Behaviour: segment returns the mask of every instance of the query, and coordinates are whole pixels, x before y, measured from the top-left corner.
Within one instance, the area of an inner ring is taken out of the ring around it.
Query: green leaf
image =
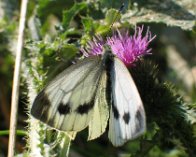
[[[85,32],[90,32],[91,31],[93,27],[91,26],[93,26],[93,22],[94,20],[90,17],[83,17],[82,20],[82,22],[84,29]]]
[[[41,21],[46,20],[48,16],[54,14],[52,15],[57,15],[58,17],[62,17],[62,11],[66,9],[71,8],[71,7],[74,3],[74,1],[66,0],[40,0],[36,3],[37,2],[34,2],[37,7],[38,7],[37,9],[37,13],[39,17],[40,19],[41,17]],[[31,3],[33,3],[32,0]],[[29,13],[29,10],[28,11]]]
[[[120,12],[118,10],[114,9],[109,9],[111,10],[107,11],[106,15],[105,20],[107,24],[107,25],[111,25],[117,21],[120,20],[121,16]]]
[[[126,1],[112,0],[100,0],[99,3],[100,1],[101,8],[112,8],[119,9],[122,5],[123,1],[124,2]]]
[[[195,23],[196,16],[195,1],[195,0],[188,0],[174,1],[168,0],[162,1],[158,0],[154,0],[152,1],[145,1],[145,3],[141,3],[139,4],[137,0],[134,4],[135,8],[131,8],[131,9],[127,11],[127,13],[122,15],[122,21],[127,22],[130,24],[136,25],[136,24],[145,22],[150,23],[154,22],[157,23],[163,23],[167,25],[168,26],[175,26],[180,27],[185,30],[190,30],[194,27]]]
[[[62,24],[64,29],[66,30],[68,27],[71,21],[74,17],[75,16],[83,9],[88,5],[84,2],[80,2],[82,3],[75,3],[72,8],[63,12],[63,20]]]

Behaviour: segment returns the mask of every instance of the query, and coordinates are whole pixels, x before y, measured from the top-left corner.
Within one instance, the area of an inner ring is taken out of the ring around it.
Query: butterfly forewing
[[[129,72],[125,66],[118,58],[114,57],[113,65],[111,66],[110,77],[111,77],[112,89],[111,99],[112,101],[110,113],[109,128],[109,138],[113,144],[113,145],[118,146],[120,146],[124,144],[127,140],[135,138],[144,132],[146,127],[144,110],[140,96],[133,80]]]
[[[92,115],[95,102],[94,102],[96,95],[97,88],[102,72],[102,67],[101,57],[89,57],[73,65],[64,71],[59,75],[51,82],[39,93],[34,102],[31,110],[31,114],[36,118],[44,122],[57,129],[67,131],[79,131],[83,129],[88,126],[90,120]]]

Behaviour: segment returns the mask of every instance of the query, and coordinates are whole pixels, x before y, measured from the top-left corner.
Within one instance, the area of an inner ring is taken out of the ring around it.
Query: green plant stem
[[[21,136],[26,136],[27,135],[26,131],[22,130],[16,130],[16,135]],[[9,135],[10,133],[10,131],[8,130],[0,130],[0,136]]]

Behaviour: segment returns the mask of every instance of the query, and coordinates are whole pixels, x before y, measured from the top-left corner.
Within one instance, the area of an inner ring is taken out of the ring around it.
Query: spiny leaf
[[[195,0],[183,0],[179,1],[163,0],[165,1],[157,0],[145,1],[145,4],[142,0],[140,1],[135,1],[135,3],[138,7],[133,8],[129,10],[126,14],[123,14],[122,19],[122,21],[128,22],[131,24],[135,25],[138,23],[145,22],[149,23],[153,22],[158,23],[163,23],[169,26],[175,26],[180,27],[185,30],[190,30],[195,26],[196,12],[196,8],[195,10],[196,5]]]
[[[62,23],[65,30],[67,29],[71,21],[74,17],[76,15],[83,9],[88,5],[84,2],[80,2],[82,3],[75,3],[72,7],[72,8],[63,12],[63,21]]]

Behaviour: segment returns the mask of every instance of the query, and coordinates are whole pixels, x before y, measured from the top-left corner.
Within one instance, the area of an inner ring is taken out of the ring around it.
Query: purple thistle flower
[[[149,43],[157,36],[153,36],[153,38],[149,29],[148,29],[144,37],[142,37],[143,27],[144,26],[140,27],[136,27],[135,29],[135,32],[133,36],[129,36],[129,35],[128,31],[122,33],[119,31],[111,37],[108,37],[106,43],[101,37],[97,37],[97,39],[94,38],[93,41],[88,43],[87,48],[81,50],[86,57],[94,55],[99,55],[103,53],[103,47],[104,45],[108,45],[111,49],[113,54],[114,54],[120,59],[128,66],[132,64],[132,63],[136,61],[141,57],[147,54],[150,54],[151,49],[148,49],[148,47]]]
[[[93,41],[88,42],[86,47],[85,48],[81,48],[80,50],[84,55],[85,57],[94,56],[101,55],[103,52],[103,46],[105,43],[105,42],[102,38],[101,36],[95,36],[94,38],[93,36]]]

